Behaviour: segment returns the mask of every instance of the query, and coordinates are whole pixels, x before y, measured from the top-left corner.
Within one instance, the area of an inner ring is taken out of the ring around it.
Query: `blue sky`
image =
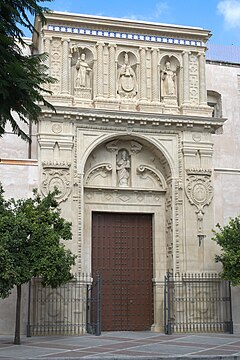
[[[240,0],[164,0],[160,1],[148,0],[100,0],[55,0],[49,3],[44,3],[51,9],[57,11],[77,13],[126,18],[172,24],[196,26],[212,31],[212,35],[210,42],[214,44],[235,45],[240,46]]]

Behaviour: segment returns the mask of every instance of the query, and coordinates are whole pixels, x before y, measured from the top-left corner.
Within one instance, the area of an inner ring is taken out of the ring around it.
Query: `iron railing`
[[[220,278],[218,274],[201,273],[193,274],[176,274],[169,273],[165,276],[164,297],[164,322],[166,334],[192,332],[226,332],[233,333],[232,311],[231,304],[231,291],[229,282]]]
[[[101,321],[100,323],[101,313],[100,303],[101,297],[101,280],[98,274],[96,278],[86,274],[75,275],[73,280],[55,289],[48,286],[43,288],[40,278],[34,278],[29,285],[28,319],[27,328],[27,336],[38,335],[80,335],[84,334],[91,329],[90,333],[100,335],[101,331]]]

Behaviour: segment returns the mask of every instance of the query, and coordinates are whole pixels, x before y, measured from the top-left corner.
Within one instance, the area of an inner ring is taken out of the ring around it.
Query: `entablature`
[[[117,131],[119,126],[122,126],[134,129],[139,127],[149,129],[153,129],[156,131],[159,129],[182,131],[198,131],[211,133],[215,133],[220,128],[221,128],[226,120],[225,118],[219,118],[195,116],[175,115],[162,114],[140,113],[136,113],[125,111],[117,112],[108,110],[88,109],[82,109],[77,111],[73,110],[69,110],[69,108],[57,108],[56,114],[51,110],[44,109],[42,113],[42,120],[47,119],[51,119],[51,121],[74,122],[76,126],[86,124],[93,127],[97,125],[103,125],[106,127],[115,127]]]

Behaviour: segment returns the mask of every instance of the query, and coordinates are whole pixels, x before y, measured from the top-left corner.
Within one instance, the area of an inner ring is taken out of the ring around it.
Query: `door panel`
[[[138,330],[138,331],[150,329],[153,321],[152,288],[152,215],[148,214],[137,214],[99,213],[93,213],[92,224],[92,271],[101,273],[103,281],[102,292],[102,330]]]

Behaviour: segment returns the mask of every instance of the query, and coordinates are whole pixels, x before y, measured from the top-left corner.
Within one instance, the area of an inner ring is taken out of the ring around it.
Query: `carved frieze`
[[[61,202],[66,200],[70,194],[72,189],[71,185],[70,170],[70,163],[59,163],[43,162],[42,165],[43,170],[42,173],[43,180],[42,181],[42,193],[45,195],[57,188],[59,192],[56,196],[57,202]]]

